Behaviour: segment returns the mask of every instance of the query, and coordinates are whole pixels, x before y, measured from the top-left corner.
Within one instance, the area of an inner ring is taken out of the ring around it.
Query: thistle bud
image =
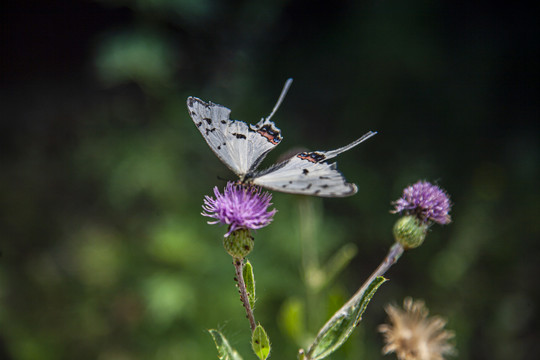
[[[393,230],[394,237],[396,241],[402,245],[404,249],[410,249],[415,248],[421,245],[425,238],[428,229],[428,225],[422,222],[414,216],[408,215],[400,218],[395,224]]]
[[[246,257],[252,250],[254,246],[254,239],[251,235],[249,229],[241,228],[230,233],[228,236],[224,237],[223,243],[226,250],[233,258],[242,259]]]

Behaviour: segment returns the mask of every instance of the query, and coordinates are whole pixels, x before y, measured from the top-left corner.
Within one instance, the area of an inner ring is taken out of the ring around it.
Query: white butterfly
[[[357,192],[357,185],[347,182],[343,176],[336,168],[336,163],[328,164],[326,161],[356,146],[377,133],[370,131],[350,144],[335,150],[302,152],[265,170],[257,171],[257,168],[268,153],[282,141],[281,131],[270,120],[280,105],[293,80],[288,79],[276,104],[271,114],[254,125],[249,125],[242,121],[229,119],[231,110],[223,106],[209,102],[205,102],[195,97],[188,97],[187,104],[190,114],[195,124],[210,147],[223,163],[239,176],[241,183],[258,185],[273,190],[289,193],[312,195],[324,197],[341,197],[353,195]]]

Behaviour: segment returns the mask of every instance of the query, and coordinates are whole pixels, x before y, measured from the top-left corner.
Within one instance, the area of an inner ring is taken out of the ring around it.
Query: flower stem
[[[233,263],[235,267],[236,280],[238,284],[239,294],[240,292],[240,298],[246,311],[247,316],[246,316],[249,320],[252,333],[256,327],[256,323],[254,317],[253,311],[250,304],[243,275],[244,260],[239,258],[234,258]]]
[[[396,242],[390,249],[388,253],[384,259],[374,272],[370,276],[364,283],[358,291],[353,296],[354,299],[359,294],[363,294],[367,288],[373,281],[376,277],[383,276],[387,272],[392,265],[396,263],[403,253],[404,249],[402,245]]]

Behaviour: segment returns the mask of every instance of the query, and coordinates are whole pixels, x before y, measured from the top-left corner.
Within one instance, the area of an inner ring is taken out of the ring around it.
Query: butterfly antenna
[[[338,149],[329,151],[323,152],[327,160],[328,159],[333,158],[339,154],[344,152],[354,147],[373,136],[377,134],[377,132],[369,131],[361,137],[353,142],[345,146]]]
[[[289,78],[286,82],[276,103],[271,113],[265,120],[265,121],[269,121],[278,109],[285,97],[292,83],[293,79]]]

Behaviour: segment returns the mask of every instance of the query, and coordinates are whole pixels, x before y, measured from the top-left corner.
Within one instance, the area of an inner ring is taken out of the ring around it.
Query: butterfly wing
[[[350,149],[370,137],[376,134],[375,132],[369,132],[352,143],[339,149],[330,151],[322,151],[304,152],[297,154],[289,159],[266,170],[255,174],[252,181],[255,184],[274,190],[289,193],[312,195],[324,197],[343,197],[352,195],[357,192],[357,188],[355,184],[349,183],[337,169],[336,163],[329,164],[325,162],[341,153]]]
[[[268,153],[282,140],[281,132],[272,121],[264,119],[255,125],[248,126],[245,122],[230,119],[230,109],[211,102],[205,102],[195,97],[188,97],[187,104],[190,114],[195,124],[210,147],[220,160],[224,163],[243,180],[244,176],[249,172],[253,172]]]
[[[352,195],[357,192],[357,188],[355,184],[348,183],[343,176],[337,169],[335,163],[330,164],[324,163],[314,163],[299,157],[300,154],[297,155],[290,159],[269,169],[270,172],[258,176],[253,179],[253,183],[272,190],[289,193],[320,196],[323,197],[343,197]]]

